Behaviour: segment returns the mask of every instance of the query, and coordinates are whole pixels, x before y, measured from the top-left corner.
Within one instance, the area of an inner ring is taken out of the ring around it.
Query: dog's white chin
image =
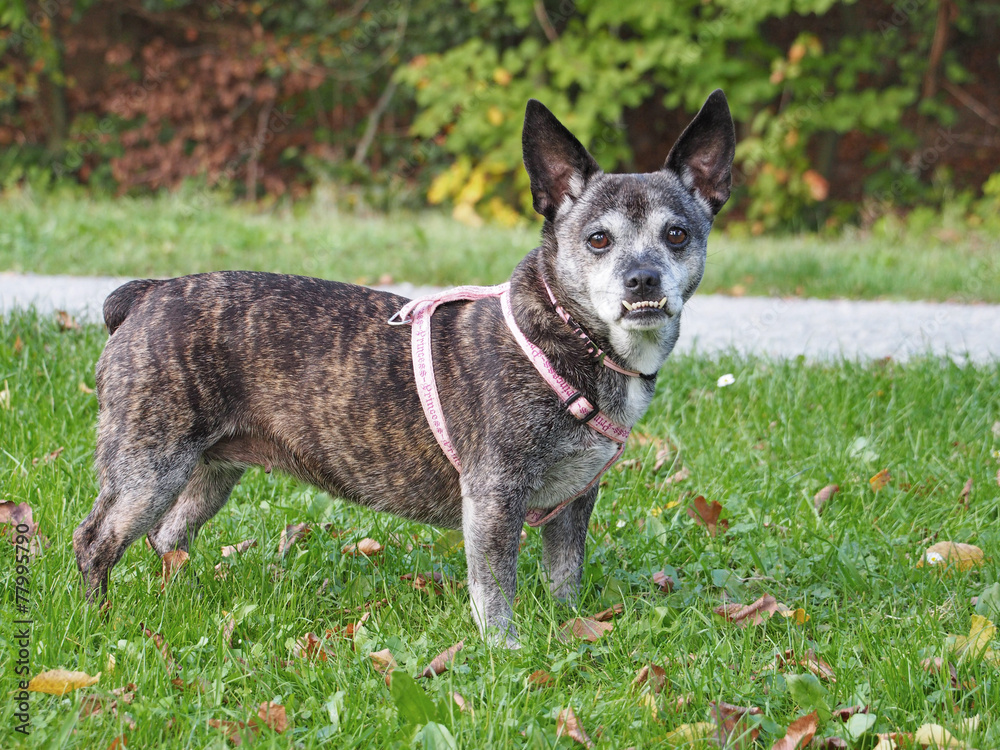
[[[664,316],[652,321],[634,320],[620,320],[610,326],[610,339],[615,351],[626,361],[621,363],[644,374],[652,374],[658,371],[673,348],[679,334],[679,316]]]

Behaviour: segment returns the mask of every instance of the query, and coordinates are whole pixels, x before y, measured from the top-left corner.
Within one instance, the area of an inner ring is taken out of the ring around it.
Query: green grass
[[[495,226],[473,229],[435,212],[366,216],[338,213],[332,200],[317,197],[289,208],[259,210],[195,192],[147,199],[93,199],[72,191],[38,194],[26,189],[0,195],[0,270],[42,273],[163,277],[219,269],[249,269],[301,274],[373,284],[387,274],[395,281],[440,285],[499,282],[508,278],[512,267],[539,241],[536,224],[510,230]],[[886,222],[878,234],[849,233],[835,240],[813,236],[741,238],[726,236],[727,218],[724,214],[710,241],[708,263],[701,291],[759,295],[770,294],[822,297],[921,299],[1000,302],[1000,240],[988,233],[942,229],[919,232],[890,231]]]
[[[253,747],[410,747],[413,729],[371,665],[367,653],[388,647],[411,675],[460,638],[467,643],[454,668],[417,689],[447,707],[452,690],[464,696],[475,712],[447,717],[459,747],[573,747],[569,739],[556,740],[556,715],[570,706],[600,747],[655,747],[678,725],[709,720],[709,700],[761,707],[759,748],[767,748],[804,709],[791,698],[785,678],[771,668],[778,653],[812,649],[836,671],[837,683],[826,683],[828,705],[871,704],[875,731],[912,731],[927,721],[955,728],[963,718],[981,714],[980,728],[968,737],[971,748],[1000,747],[1000,673],[980,661],[958,665],[958,676],[976,687],[953,692],[946,677],[923,671],[921,659],[946,655],[946,636],[970,632],[971,597],[999,579],[1000,507],[994,425],[1000,418],[1000,365],[976,368],[930,360],[882,366],[685,357],[669,360],[641,431],[679,445],[681,462],[692,476],[673,490],[649,490],[655,444],[632,442],[625,457],[644,459],[642,468],[610,472],[591,525],[581,614],[623,603],[612,632],[594,644],[561,644],[554,636],[569,614],[551,600],[540,581],[540,534],[531,530],[521,555],[516,613],[525,647],[514,653],[486,648],[475,631],[464,590],[436,595],[415,590],[399,576],[435,569],[461,581],[465,558],[454,536],[360,509],[279,476],[250,471],[228,505],[206,526],[184,571],[160,593],[160,561],[141,542],[133,545],[112,574],[110,612],[103,617],[83,602],[70,537],[97,493],[92,464],[96,402],[79,384],[93,387],[93,366],[106,337],[96,325],[60,334],[53,320],[22,313],[0,321],[0,382],[11,394],[0,408],[0,499],[30,503],[51,546],[31,561],[31,674],[58,667],[102,674],[99,685],[62,696],[31,695],[33,733],[27,742],[13,733],[14,571],[12,548],[2,551],[0,747],[105,748],[123,731],[132,747],[224,747],[209,719],[246,720],[260,703],[271,699],[286,706],[291,729],[284,736],[264,735]],[[747,604],[767,592],[810,616],[802,626],[780,617],[759,627],[737,628],[711,613],[724,594]],[[357,620],[351,609],[386,597],[392,604],[374,611],[354,644],[335,639],[327,662],[294,660],[294,640]],[[987,552],[983,568],[950,576],[914,566],[929,543],[946,539],[977,544]],[[714,540],[684,513],[693,492],[723,503],[730,531]],[[84,696],[101,694],[135,682],[135,701],[118,713],[77,718]],[[666,666],[668,688],[655,700],[658,718],[630,684],[637,670],[648,661]],[[283,560],[275,553],[282,528],[297,522],[330,523],[347,533],[339,539],[316,530]],[[251,537],[260,544],[232,561],[228,581],[214,580],[221,547]],[[375,562],[341,554],[341,545],[368,536],[387,544]],[[172,676],[139,622],[164,634],[179,668]],[[842,488],[817,516],[811,495],[833,481]],[[662,568],[673,574],[678,585],[672,594],[658,593],[650,577]],[[531,690],[526,678],[540,668],[554,675],[554,686]],[[221,635],[225,611],[239,616],[231,650]],[[894,480],[876,496],[867,478],[888,467]],[[205,693],[174,688],[173,677],[205,680]],[[969,476],[975,480],[968,511],[959,506],[958,494]],[[717,389],[716,378],[731,371],[736,384]],[[56,460],[32,463],[60,446],[66,448]],[[833,734],[838,722],[829,721],[818,736]],[[689,693],[690,703],[676,709],[676,697]]]

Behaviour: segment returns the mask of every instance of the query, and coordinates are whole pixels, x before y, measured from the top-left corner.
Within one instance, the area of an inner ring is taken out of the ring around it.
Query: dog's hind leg
[[[585,544],[589,521],[598,493],[598,487],[595,486],[583,496],[570,503],[563,512],[553,519],[542,528],[543,542],[543,562],[552,595],[572,606],[576,606],[582,574],[585,552]]]
[[[148,531],[172,506],[188,482],[201,451],[185,444],[132,446],[118,451],[116,445],[101,446],[99,438],[98,465],[101,487],[93,509],[73,533],[73,545],[88,599],[104,598],[107,591],[109,573],[131,543]]]
[[[147,534],[152,548],[160,555],[173,550],[189,551],[200,528],[223,507],[246,469],[245,465],[202,459],[196,466],[187,484],[176,501]]]

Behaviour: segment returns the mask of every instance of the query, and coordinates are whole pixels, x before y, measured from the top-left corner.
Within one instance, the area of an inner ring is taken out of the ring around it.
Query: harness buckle
[[[595,405],[591,404],[591,411],[585,416],[579,417],[570,410],[573,403],[582,398],[584,398],[584,393],[577,391],[568,398],[563,404],[564,408],[575,418],[582,424],[587,424],[599,413],[599,409]]]

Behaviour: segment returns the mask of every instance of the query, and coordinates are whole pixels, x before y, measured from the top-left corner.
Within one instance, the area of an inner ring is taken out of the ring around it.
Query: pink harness
[[[449,436],[437,388],[432,361],[430,318],[436,308],[447,302],[499,297],[505,321],[518,344],[546,382],[557,395],[565,408],[577,419],[618,444],[615,454],[583,490],[551,509],[529,508],[525,520],[532,527],[541,526],[553,519],[571,502],[589,491],[621,456],[631,430],[614,422],[571,386],[557,372],[542,350],[530,342],[517,325],[511,307],[508,282],[494,286],[462,286],[410,301],[389,320],[390,325],[412,324],[412,359],[418,393],[426,418],[439,445],[457,471],[461,473],[461,461]],[[546,290],[560,317],[590,343],[588,351],[606,366],[629,376],[637,376],[641,374],[618,366],[589,339],[556,302],[553,294],[546,283]]]

